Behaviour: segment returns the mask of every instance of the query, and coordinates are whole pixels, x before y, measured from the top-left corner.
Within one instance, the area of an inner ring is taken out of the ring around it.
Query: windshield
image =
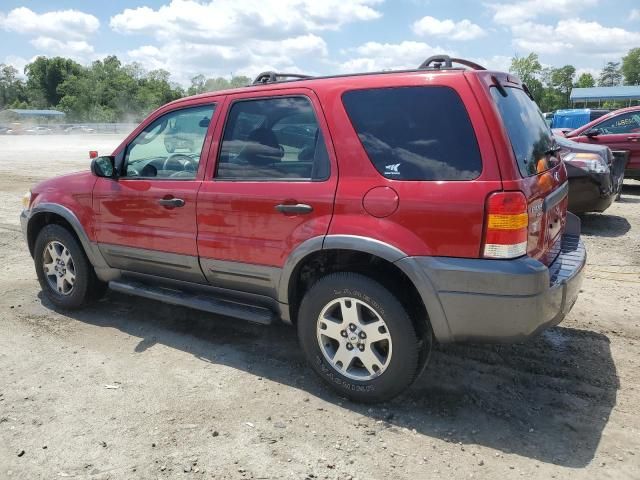
[[[491,93],[497,106],[504,125],[507,132],[522,176],[526,177],[539,174],[556,165],[559,160],[554,155],[556,146],[549,128],[536,104],[527,95],[523,90],[516,88],[504,88],[505,96],[496,88],[492,86]]]

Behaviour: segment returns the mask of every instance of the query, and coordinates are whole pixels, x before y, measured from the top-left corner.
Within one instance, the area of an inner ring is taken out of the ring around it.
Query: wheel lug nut
[[[355,331],[356,327],[354,324],[350,324],[349,327],[349,328],[351,331]]]
[[[359,336],[361,339],[365,339],[366,337],[366,333],[363,331],[362,330],[359,334]]]
[[[340,333],[342,337],[347,337],[347,334],[346,330],[342,330]]]
[[[358,347],[360,351],[364,351],[364,346],[363,344],[359,344]]]
[[[347,343],[346,348],[348,349],[346,350],[351,350],[353,349],[353,345],[351,343]]]

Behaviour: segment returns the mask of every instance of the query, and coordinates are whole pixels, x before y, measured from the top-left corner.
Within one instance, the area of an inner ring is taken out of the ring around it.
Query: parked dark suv
[[[57,307],[77,308],[100,295],[107,285],[113,290],[264,324],[280,319],[297,327],[301,345],[313,369],[339,393],[359,401],[387,400],[407,388],[425,366],[433,341],[518,342],[560,322],[573,306],[580,288],[585,257],[578,218],[567,212],[567,174],[550,131],[526,88],[512,75],[488,71],[471,62],[440,56],[426,60],[417,70],[313,78],[265,73],[247,88],[208,93],[175,101],[156,110],[109,156],[94,158],[91,170],[42,182],[29,193],[21,221],[42,289]],[[180,153],[172,153],[165,143],[166,135],[185,118],[192,143]]]

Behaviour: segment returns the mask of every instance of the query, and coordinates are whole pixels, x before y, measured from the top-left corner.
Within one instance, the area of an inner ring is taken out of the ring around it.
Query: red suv
[[[629,152],[629,159],[625,171],[625,178],[640,180],[640,106],[635,106],[614,111],[591,122],[575,130],[565,133],[566,137],[574,141],[608,146],[613,151]]]
[[[517,342],[561,321],[577,299],[586,257],[578,218],[567,212],[567,175],[548,127],[524,85],[512,75],[488,71],[468,61],[439,56],[428,59],[417,70],[313,78],[265,73],[247,88],[208,93],[175,101],[156,110],[109,156],[94,158],[91,170],[42,182],[30,192],[21,221],[41,286],[54,305],[76,309],[105,291],[107,284],[112,290],[264,324],[280,319],[297,327],[301,345],[313,369],[339,393],[361,402],[389,399],[409,386],[426,364],[433,341]],[[167,148],[166,138],[177,123],[190,130],[179,152]]]

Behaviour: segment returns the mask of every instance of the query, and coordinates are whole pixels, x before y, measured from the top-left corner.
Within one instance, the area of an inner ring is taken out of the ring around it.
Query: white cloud
[[[39,14],[25,7],[21,7],[12,10],[6,15],[0,12],[0,29],[34,37],[29,41],[37,50],[39,54],[66,56],[84,62],[93,56],[94,48],[88,41],[90,36],[99,30],[100,24],[99,20],[94,16],[77,10],[66,10],[52,11]]]
[[[264,0],[257,2],[253,0],[222,0],[207,2],[192,0],[172,0],[156,10],[146,6],[133,9],[127,9],[111,18],[110,25],[115,31],[123,33],[142,33],[150,35],[160,40],[171,40],[177,35],[184,40],[189,39],[193,41],[227,40],[249,38],[287,38],[312,31],[327,30],[336,30],[348,23],[377,19],[382,14],[374,8],[381,0],[354,0],[350,1],[338,0]]]
[[[9,31],[25,34],[30,34],[54,38],[75,39],[83,39],[99,29],[100,23],[95,16],[76,10],[68,10],[54,11],[38,14],[26,7],[22,7],[12,10],[6,15],[0,13],[0,28]]]
[[[468,59],[473,61],[486,68],[489,70],[499,71],[504,72],[508,72],[511,64],[511,57],[503,55],[496,55],[489,57],[472,57]]]
[[[190,78],[198,73],[217,76],[240,75],[254,76],[262,71],[269,70],[286,70],[293,73],[301,71],[296,66],[296,59],[308,56],[323,59],[327,54],[327,46],[323,39],[313,34],[276,41],[258,41],[252,40],[224,45],[183,42],[179,40],[162,46],[146,45],[128,52],[131,59],[139,62],[149,69],[167,69],[169,64],[174,80],[187,84]]]
[[[426,36],[445,37],[452,40],[472,40],[486,35],[486,33],[479,25],[472,23],[469,19],[464,19],[458,22],[449,19],[439,20],[430,16],[426,16],[413,23],[412,29],[418,36]]]
[[[445,52],[445,49],[438,47],[433,47],[424,42],[404,41],[396,44],[373,42],[368,42],[352,49],[348,49],[343,52],[353,57],[339,64],[339,70],[344,73],[348,73],[368,71],[375,71],[417,68],[425,59],[432,55]],[[452,55],[456,54],[448,51]]]
[[[528,22],[512,27],[514,45],[524,51],[534,51],[538,53],[559,54],[564,53],[572,55],[595,55],[614,58],[622,56],[630,49],[640,44],[640,32],[629,31],[618,27],[607,27],[595,22],[575,18],[558,21],[555,26],[538,24]]]
[[[595,68],[576,68],[575,78],[576,80],[583,74],[589,74],[593,76],[593,78],[597,80],[601,72],[601,71]]]
[[[497,23],[505,25],[513,25],[530,20],[534,19],[541,15],[568,15],[573,12],[578,11],[583,11],[587,8],[596,5],[600,0],[521,0],[516,2],[506,3],[487,3],[486,5],[493,13],[493,20]]]
[[[215,75],[244,74],[251,76],[268,69],[282,69],[298,72],[297,64],[301,59],[311,58],[325,63],[328,52],[326,42],[317,34],[322,31],[337,30],[348,23],[378,19],[382,14],[375,8],[383,0],[323,0],[220,0],[214,1],[172,0],[158,8],[143,7],[125,10],[110,19],[110,27],[118,33],[147,35],[149,39],[145,46],[128,51],[129,58],[140,62],[147,68],[170,68],[176,80],[185,83],[196,74]]]
[[[94,53],[94,47],[84,40],[74,40],[64,41],[48,37],[41,36],[34,39],[29,42],[39,50],[55,55],[63,56],[76,59],[82,59]]]

